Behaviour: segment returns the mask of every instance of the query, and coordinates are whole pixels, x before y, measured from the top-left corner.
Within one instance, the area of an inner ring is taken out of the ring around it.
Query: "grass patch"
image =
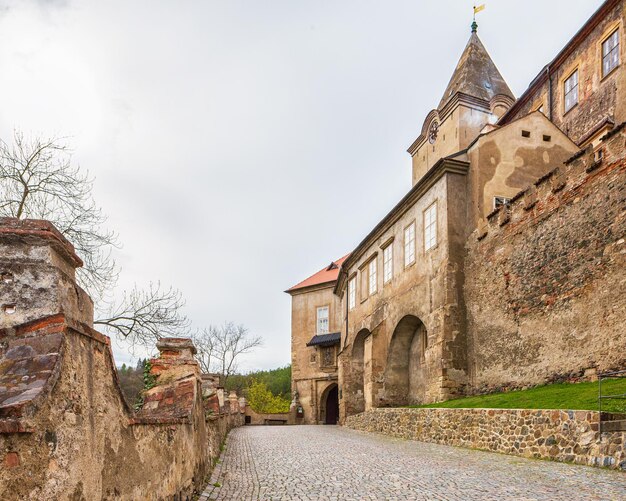
[[[598,410],[598,382],[584,382],[582,383],[557,383],[549,385],[535,387],[530,389],[461,398],[433,404],[408,406],[412,408],[493,408],[516,409],[553,409],[576,410]],[[603,395],[626,394],[626,379],[611,379],[602,382]],[[607,412],[626,413],[626,400],[618,400],[611,399],[602,401],[602,410]]]

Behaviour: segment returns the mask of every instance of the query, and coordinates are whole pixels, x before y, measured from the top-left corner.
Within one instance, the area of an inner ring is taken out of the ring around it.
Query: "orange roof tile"
[[[349,255],[348,254],[337,260],[332,262],[326,267],[309,277],[295,285],[286,291],[288,293],[300,289],[312,286],[336,281],[338,276],[341,265]]]

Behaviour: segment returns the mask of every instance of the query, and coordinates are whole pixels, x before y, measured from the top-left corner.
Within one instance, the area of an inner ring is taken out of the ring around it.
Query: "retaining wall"
[[[599,432],[599,412],[588,411],[481,409],[433,409],[379,408],[348,417],[344,426],[356,430],[379,433],[400,438],[478,449],[527,457],[546,459],[626,470],[626,432]]]

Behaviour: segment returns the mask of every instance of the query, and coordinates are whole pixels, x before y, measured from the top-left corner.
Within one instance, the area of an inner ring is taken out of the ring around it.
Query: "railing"
[[[626,400],[626,393],[616,394],[603,394],[602,382],[604,381],[622,378],[626,378],[626,370],[621,370],[619,371],[607,372],[599,374],[598,379],[598,406],[600,418],[599,426],[600,430],[598,431],[602,432],[603,414],[603,409],[602,407],[603,401],[610,400]],[[626,406],[625,404],[621,410],[626,414]]]

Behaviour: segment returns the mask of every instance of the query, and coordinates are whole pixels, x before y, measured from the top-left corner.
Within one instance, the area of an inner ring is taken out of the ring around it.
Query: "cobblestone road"
[[[581,466],[526,459],[516,457],[391,438],[379,435],[357,432],[334,426],[281,426],[275,427],[244,427],[231,431],[221,459],[201,500],[303,500],[507,500],[626,500],[626,473]]]

